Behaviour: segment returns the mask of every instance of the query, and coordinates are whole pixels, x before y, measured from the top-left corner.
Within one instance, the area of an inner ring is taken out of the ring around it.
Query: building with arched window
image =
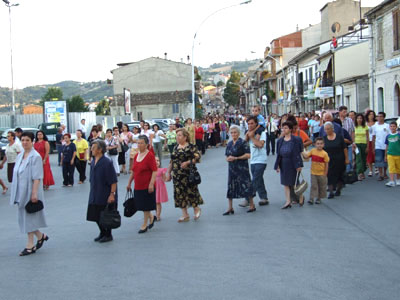
[[[400,116],[400,0],[386,0],[365,14],[371,24],[373,37],[370,41],[370,107],[377,111],[385,111],[388,117],[396,116]]]

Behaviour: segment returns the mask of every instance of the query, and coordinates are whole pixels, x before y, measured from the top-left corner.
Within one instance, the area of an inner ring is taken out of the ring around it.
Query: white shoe
[[[396,185],[399,186],[400,186],[400,179],[396,180]]]
[[[389,187],[395,187],[396,185],[397,184],[393,181],[390,181],[386,183],[386,186]]]

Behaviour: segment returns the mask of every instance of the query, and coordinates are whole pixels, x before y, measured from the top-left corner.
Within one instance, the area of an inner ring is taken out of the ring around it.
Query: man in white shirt
[[[250,164],[252,176],[252,182],[254,193],[257,192],[260,198],[259,205],[261,206],[270,204],[269,203],[263,177],[265,170],[267,166],[267,156],[265,144],[266,142],[266,134],[263,129],[260,134],[256,132],[258,125],[257,116],[251,116],[246,119],[248,126],[249,130],[246,134],[246,139],[249,143],[251,153]]]
[[[379,169],[379,181],[383,181],[384,179],[388,179],[387,172],[387,164],[384,159],[385,157],[386,144],[385,143],[387,135],[390,133],[390,129],[389,125],[384,122],[386,115],[384,112],[379,112],[377,116],[378,121],[372,128],[372,134],[373,138],[372,142],[374,147],[372,147],[375,152],[375,167]]]
[[[20,138],[23,132],[23,130],[22,129],[18,127],[18,129],[17,127],[14,131],[15,135],[15,143],[18,144],[21,149],[22,149],[22,144]]]
[[[270,117],[267,123],[266,128],[267,142],[266,140],[267,146],[267,157],[270,153],[272,149],[272,155],[275,155],[275,145],[276,135],[278,131],[278,129],[272,117]]]
[[[84,119],[82,119],[79,125],[79,126],[78,130],[79,128],[82,132],[82,136],[85,140],[86,138],[86,136],[87,128],[85,124],[86,120]]]

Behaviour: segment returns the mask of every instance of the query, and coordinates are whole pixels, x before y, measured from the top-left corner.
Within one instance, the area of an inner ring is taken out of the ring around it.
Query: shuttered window
[[[377,23],[377,46],[376,44],[377,50],[377,58],[379,59],[383,59],[384,54],[383,47],[383,22],[381,18]]]
[[[400,50],[400,10],[397,10],[393,12],[393,45],[394,51]]]

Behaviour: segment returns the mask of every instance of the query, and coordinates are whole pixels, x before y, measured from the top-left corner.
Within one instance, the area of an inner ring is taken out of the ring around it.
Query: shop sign
[[[334,97],[334,91],[333,87],[319,87],[321,88],[317,88],[315,92],[315,97],[323,99],[325,98],[329,98]]]
[[[395,58],[387,61],[386,64],[387,68],[392,68],[396,67],[400,65],[400,57],[396,58]]]

